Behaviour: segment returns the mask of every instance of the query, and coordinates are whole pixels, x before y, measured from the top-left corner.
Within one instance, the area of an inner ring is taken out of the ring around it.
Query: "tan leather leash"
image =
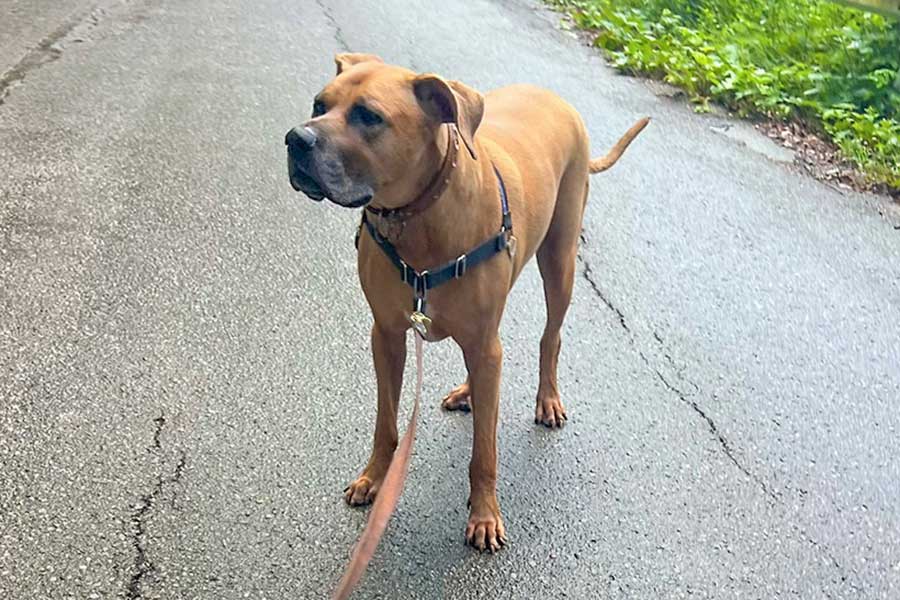
[[[420,335],[414,332],[417,370],[414,406],[407,429],[395,452],[372,507],[366,527],[354,548],[350,562],[333,596],[333,600],[346,600],[361,578],[376,549],[379,542],[396,507],[406,479],[415,435],[423,382],[423,341]]]

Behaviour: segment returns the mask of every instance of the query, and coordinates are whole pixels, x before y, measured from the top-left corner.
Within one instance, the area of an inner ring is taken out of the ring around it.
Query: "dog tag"
[[[433,321],[426,315],[419,311],[415,311],[409,315],[409,319],[414,330],[424,339],[427,334],[427,330]]]
[[[507,244],[507,250],[511,259],[514,259],[515,257],[517,245],[517,239],[514,235],[510,235]]]

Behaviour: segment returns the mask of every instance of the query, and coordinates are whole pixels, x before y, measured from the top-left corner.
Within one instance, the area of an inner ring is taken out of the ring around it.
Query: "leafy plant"
[[[773,0],[767,3],[732,0],[616,0],[549,0],[570,13],[578,26],[596,32],[595,44],[606,51],[617,68],[662,79],[685,90],[702,111],[712,99],[741,114],[759,114],[780,119],[799,118],[828,134],[846,157],[856,163],[874,181],[900,187],[900,24],[878,15],[819,0]]]

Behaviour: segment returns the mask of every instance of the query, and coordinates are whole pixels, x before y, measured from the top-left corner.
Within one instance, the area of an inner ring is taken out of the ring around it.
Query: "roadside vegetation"
[[[701,111],[713,100],[742,115],[762,116],[782,121],[799,122],[833,142],[845,158],[855,164],[871,181],[900,191],[900,20],[821,0],[779,0],[748,2],[729,0],[547,0],[571,15],[576,25],[595,34],[594,44],[607,52],[617,69],[656,77],[683,88]]]

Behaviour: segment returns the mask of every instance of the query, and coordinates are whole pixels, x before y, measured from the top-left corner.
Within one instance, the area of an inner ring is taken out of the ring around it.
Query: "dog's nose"
[[[316,145],[317,137],[315,131],[308,127],[296,127],[287,132],[285,139],[285,143],[289,148],[298,150],[302,152],[312,149]]]

